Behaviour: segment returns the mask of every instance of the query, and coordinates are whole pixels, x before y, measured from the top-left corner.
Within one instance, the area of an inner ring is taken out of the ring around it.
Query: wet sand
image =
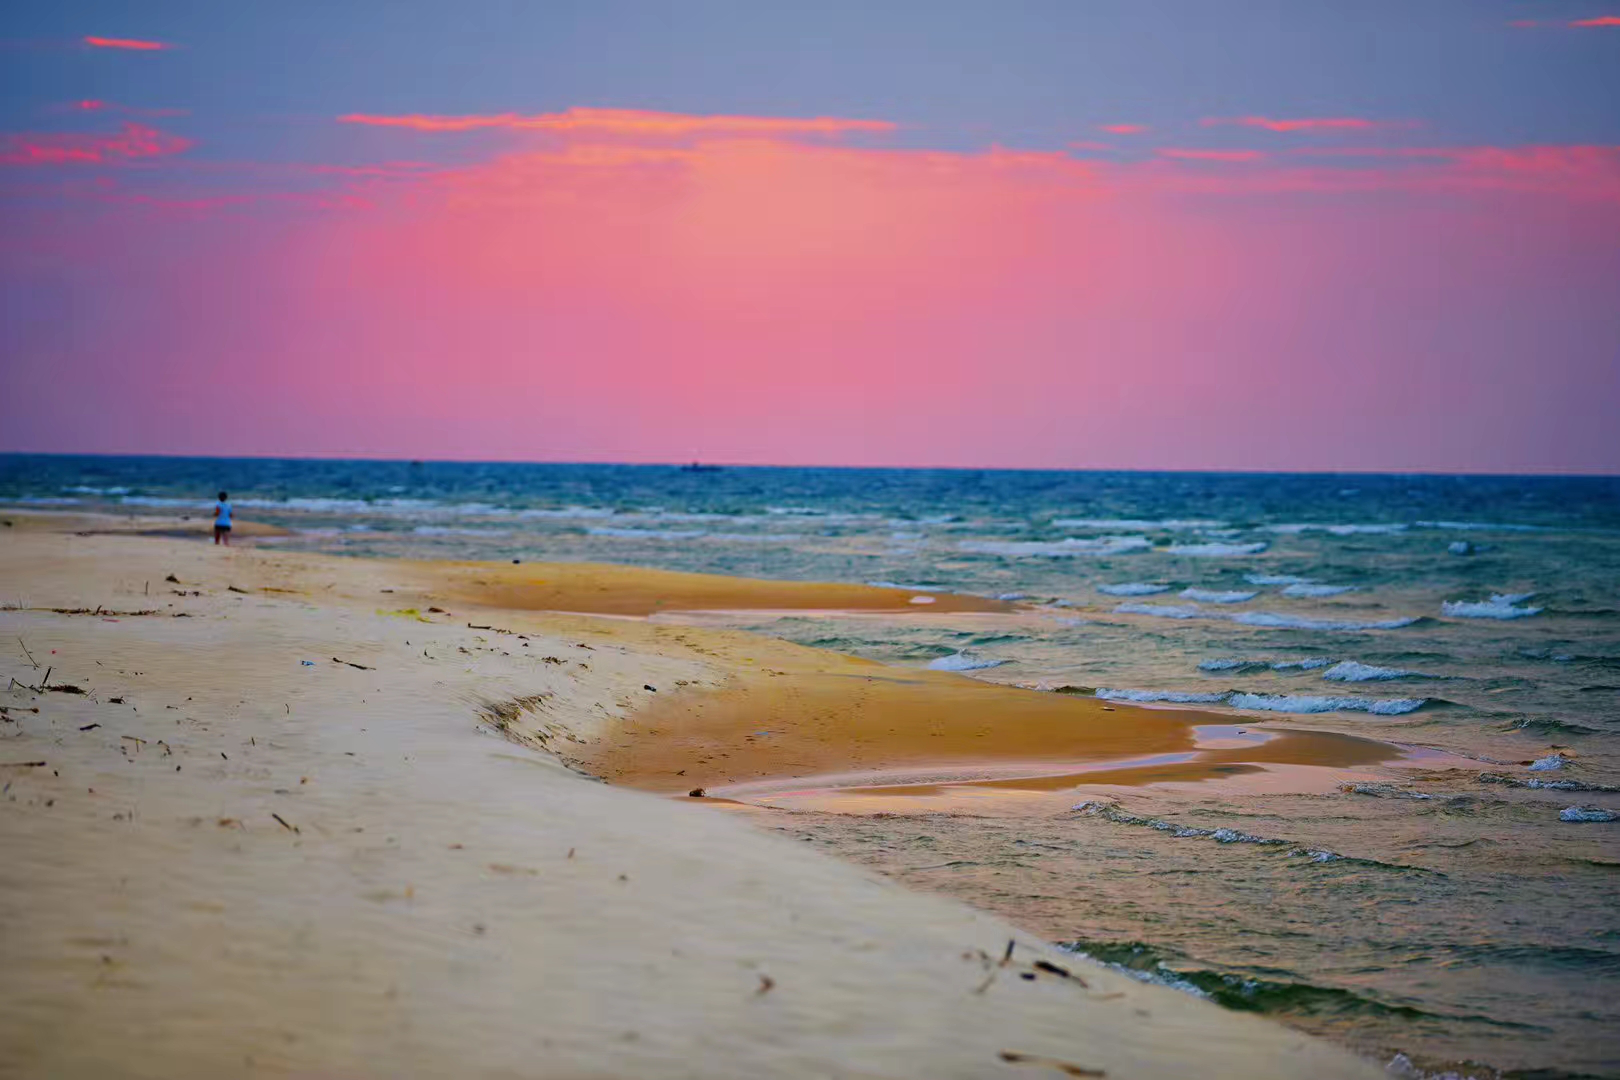
[[[159,538],[14,528],[0,532],[0,638],[5,641],[0,728],[0,1075],[87,1075],[1010,1076],[1103,1073],[1117,1077],[1378,1076],[1378,1070],[1310,1037],[1065,958],[1001,920],[940,898],[913,893],[689,798],[670,799],[591,781],[562,760],[665,792],[682,755],[709,755],[722,784],[791,767],[865,769],[1198,751],[1185,715],[1116,708],[1139,732],[1112,736],[1086,703],[948,678],[878,677],[888,669],[738,633],[495,606],[552,602],[500,568],[369,562]],[[746,726],[775,700],[796,703],[773,721],[815,724],[787,745],[752,748]],[[653,598],[737,600],[738,584],[658,583]],[[893,726],[837,753],[838,730],[877,712]],[[556,602],[578,612],[581,589]],[[1020,720],[995,737],[1005,709]]]

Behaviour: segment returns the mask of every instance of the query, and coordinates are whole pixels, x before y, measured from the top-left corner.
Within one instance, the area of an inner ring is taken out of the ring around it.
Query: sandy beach
[[[22,1076],[434,1075],[655,1076],[1376,1076],[1379,1070],[1319,1040],[1076,960],[999,918],[900,887],[686,791],[809,775],[1005,766],[1026,780],[1055,763],[1191,755],[1194,771],[1264,760],[1356,765],[1390,757],[1389,747],[1346,737],[1276,739],[1253,751],[1196,747],[1197,716],[992,686],[947,673],[899,676],[876,664],[745,634],[625,617],[684,607],[897,609],[910,603],[903,590],[771,585],[606,567],[440,565],[292,554],[246,544],[225,550],[128,524],[18,514],[0,536],[0,627],[5,643],[0,806],[0,1074]],[[986,721],[1014,715],[1016,736]]]

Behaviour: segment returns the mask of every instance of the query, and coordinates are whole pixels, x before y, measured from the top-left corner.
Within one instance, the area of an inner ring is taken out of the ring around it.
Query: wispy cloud
[[[52,111],[59,111],[113,113],[124,115],[154,118],[188,115],[191,110],[178,108],[150,108],[126,105],[101,99],[82,99],[63,106],[54,107]]]
[[[1120,135],[1141,134],[1149,130],[1148,125],[1132,123],[1116,123],[1114,124],[1100,125],[1099,130],[1112,134]]]
[[[1250,162],[1263,159],[1266,155],[1262,151],[1249,150],[1194,149],[1186,148],[1161,148],[1156,151],[1159,156],[1172,159],[1200,161],[1227,162]]]
[[[64,165],[102,165],[182,153],[193,145],[191,140],[136,123],[126,122],[119,132],[106,134],[48,133],[21,133],[0,135],[0,165],[23,166]]]
[[[96,48],[117,49],[139,51],[158,51],[171,49],[175,46],[168,43],[149,40],[92,36],[86,36],[82,39],[85,45]]]
[[[1412,121],[1384,121],[1353,117],[1297,118],[1283,119],[1252,115],[1239,117],[1211,117],[1200,120],[1203,127],[1232,126],[1254,128],[1283,133],[1303,132],[1308,133],[1363,132],[1415,127]]]
[[[456,132],[493,129],[583,132],[646,137],[675,137],[708,134],[731,135],[839,135],[857,132],[891,132],[898,126],[887,121],[825,117],[801,118],[721,115],[698,115],[626,109],[573,108],[559,113],[524,115],[513,113],[477,115],[399,115],[349,114],[338,117],[339,122],[431,132]]]
[[[1572,27],[1579,28],[1620,27],[1620,16],[1609,15],[1580,20],[1571,21],[1568,25]]]

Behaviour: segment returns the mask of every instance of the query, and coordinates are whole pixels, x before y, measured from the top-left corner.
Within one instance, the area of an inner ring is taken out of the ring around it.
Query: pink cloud
[[[178,154],[194,145],[191,140],[136,123],[126,121],[120,132],[107,134],[27,133],[0,135],[0,165],[61,165],[80,164],[97,165]]]
[[[1266,156],[1262,151],[1248,150],[1193,149],[1183,148],[1160,148],[1155,152],[1163,158],[1197,161],[1233,162],[1249,162],[1261,160]]]
[[[1142,134],[1150,129],[1147,125],[1131,123],[1117,123],[1113,124],[1101,125],[1098,129],[1105,132],[1118,135]]]
[[[1259,116],[1244,116],[1227,118],[1218,117],[1204,118],[1200,123],[1204,127],[1223,126],[1237,126],[1255,128],[1284,133],[1304,132],[1309,133],[1366,132],[1416,126],[1410,121],[1381,121],[1362,118],[1346,117],[1280,119]]]
[[[1611,15],[1573,21],[1567,25],[1577,28],[1620,27],[1620,17]]]
[[[86,45],[97,48],[117,49],[139,51],[157,51],[171,49],[175,46],[167,43],[148,40],[91,36],[87,36],[82,39]]]
[[[839,135],[855,132],[892,132],[898,125],[885,121],[823,117],[797,118],[713,115],[706,116],[628,109],[571,108],[561,113],[526,115],[511,113],[488,115],[391,115],[349,114],[339,117],[339,122],[433,132],[455,132],[486,129],[532,130],[565,133],[592,132],[635,137],[674,137],[696,135],[762,136],[785,135]]]

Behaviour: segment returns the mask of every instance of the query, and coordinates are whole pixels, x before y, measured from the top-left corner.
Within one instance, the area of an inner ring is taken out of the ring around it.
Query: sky
[[[333,4],[58,3],[9,4],[0,16],[0,451],[770,464],[1339,471],[1620,473],[1620,5],[1612,0],[1155,0],[593,3],[395,0]]]

